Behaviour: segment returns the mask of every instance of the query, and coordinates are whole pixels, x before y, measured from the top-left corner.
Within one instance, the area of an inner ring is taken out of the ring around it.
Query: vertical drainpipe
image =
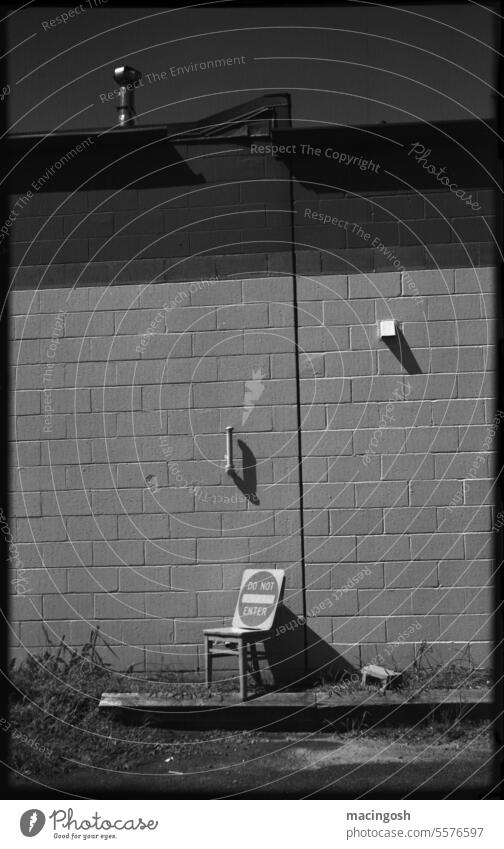
[[[497,318],[494,342],[497,355],[497,375],[504,367],[504,299],[502,291],[502,281],[504,277],[504,262],[501,256],[496,255],[495,306]],[[504,510],[504,420],[499,419],[496,448],[497,458],[497,468],[495,492],[495,516]],[[504,659],[501,651],[497,650],[504,640],[504,614],[501,607],[494,611],[493,626],[495,682],[501,681],[504,674]],[[495,520],[493,539],[493,558],[496,577],[495,581],[496,597],[501,597],[504,590],[504,531],[495,531]],[[504,166],[504,111],[501,103],[496,108],[498,115],[499,130],[497,152],[501,174]],[[504,411],[504,387],[500,381],[496,381],[496,411]],[[496,231],[502,239],[504,235],[504,215],[501,204],[497,204],[497,226]],[[504,719],[501,712],[499,719],[498,736],[502,744],[504,737]],[[501,60],[499,72],[501,86],[504,82],[504,67]],[[497,684],[493,687],[497,696]]]
[[[300,388],[299,343],[299,324],[297,282],[296,242],[294,194],[294,183],[291,152],[288,156],[290,205],[290,216],[292,255],[293,298],[295,361],[296,400],[297,422],[297,440],[299,491],[300,539],[300,552],[302,591],[303,631],[304,649],[303,653],[304,673],[306,677],[309,671],[308,656],[308,638],[306,588],[305,535],[304,530],[304,495],[302,441],[301,395]],[[291,96],[287,93],[288,125],[292,128]]]

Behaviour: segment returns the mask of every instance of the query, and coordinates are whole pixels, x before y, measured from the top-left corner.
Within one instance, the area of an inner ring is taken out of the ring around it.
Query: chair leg
[[[251,643],[250,645],[251,659],[254,679],[257,687],[261,687],[262,683],[257,653],[257,648],[255,643]]]
[[[210,636],[205,636],[205,679],[206,687],[209,688],[211,687],[212,679],[212,664],[213,658],[210,652],[211,644]]]
[[[240,679],[240,697],[242,701],[245,701],[247,697],[247,670],[246,645],[243,639],[241,639],[238,644],[239,673]]]

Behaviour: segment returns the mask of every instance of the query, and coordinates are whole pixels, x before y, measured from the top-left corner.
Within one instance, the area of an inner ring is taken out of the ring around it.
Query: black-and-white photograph
[[[501,747],[503,490],[500,474],[504,400],[498,377],[503,325],[500,311],[502,138],[501,5],[495,2],[389,3],[360,2],[136,4],[88,0],[74,6],[33,2],[2,8],[2,210],[0,215],[3,460],[0,537],[3,548],[4,704],[0,717],[6,796],[12,847],[35,835],[41,847],[58,839],[131,839],[138,828],[149,845],[170,845],[166,809],[145,807],[153,799],[182,800],[334,800],[338,814],[336,841],[365,846],[394,838],[497,847],[489,813],[502,788]],[[213,807],[200,817],[218,834],[221,816]]]

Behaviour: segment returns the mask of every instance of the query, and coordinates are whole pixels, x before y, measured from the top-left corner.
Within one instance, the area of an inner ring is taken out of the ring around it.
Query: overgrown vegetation
[[[147,725],[125,725],[97,708],[103,692],[142,692],[179,698],[184,700],[205,697],[218,699],[227,692],[237,691],[237,679],[213,684],[211,697],[202,685],[182,681],[176,674],[167,672],[148,679],[129,670],[122,674],[111,670],[114,652],[97,630],[93,630],[86,645],[78,650],[69,647],[63,638],[58,644],[53,644],[46,632],[47,649],[35,656],[29,656],[20,664],[10,664],[10,723],[2,722],[2,729],[9,732],[11,741],[9,764],[13,772],[21,776],[36,777],[58,776],[81,766],[113,772],[130,770],[145,762],[171,757],[180,762],[205,740],[211,741],[214,732],[184,733]],[[422,644],[411,667],[405,672],[399,686],[405,697],[431,688],[489,687],[489,674],[473,668],[468,657],[444,666],[435,666],[429,646]],[[447,740],[466,737],[472,725],[461,717],[437,716],[429,729],[424,723],[403,732],[408,740],[415,734],[440,736]],[[345,695],[364,690],[357,674],[322,680],[315,686],[319,690]],[[363,722],[346,728],[349,735],[363,733]],[[226,733],[230,744],[248,732]],[[103,658],[104,654],[110,658],[110,664]]]
[[[433,658],[435,646],[423,641],[416,651],[414,660],[410,667],[402,674],[399,686],[402,690],[408,690],[418,692],[435,689],[463,689],[488,688],[491,684],[489,672],[476,667],[471,659],[469,644],[457,659],[442,665]]]
[[[468,645],[458,659],[444,664],[437,662],[434,657],[435,646],[424,641],[418,647],[411,665],[401,671],[399,665],[392,662],[389,667],[402,672],[391,688],[409,697],[434,689],[472,689],[476,688],[489,689],[492,684],[490,673],[486,670],[478,668],[472,662]],[[357,672],[345,672],[341,675],[322,675],[315,683],[316,689],[325,692],[330,692],[335,695],[349,695],[366,692],[373,688],[377,689],[377,685],[369,684],[365,686],[361,683],[361,676]]]
[[[185,740],[168,729],[153,728],[146,725],[124,726],[99,710],[98,705],[102,692],[144,690],[196,692],[196,686],[164,681],[143,681],[131,672],[120,674],[113,671],[101,654],[108,653],[113,661],[113,651],[96,630],[91,633],[88,643],[78,650],[70,648],[63,639],[55,646],[46,632],[48,648],[36,656],[29,656],[20,664],[10,664],[10,727],[3,725],[11,739],[9,765],[14,772],[22,776],[57,775],[82,766],[123,771],[176,750],[195,743],[189,737]]]

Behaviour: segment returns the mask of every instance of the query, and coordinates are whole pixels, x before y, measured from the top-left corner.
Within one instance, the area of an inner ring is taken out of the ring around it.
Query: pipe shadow
[[[257,495],[257,461],[255,456],[251,449],[240,439],[238,439],[238,445],[242,453],[242,476],[241,478],[235,470],[230,471],[230,475],[238,488],[247,499],[255,505],[261,504]]]

